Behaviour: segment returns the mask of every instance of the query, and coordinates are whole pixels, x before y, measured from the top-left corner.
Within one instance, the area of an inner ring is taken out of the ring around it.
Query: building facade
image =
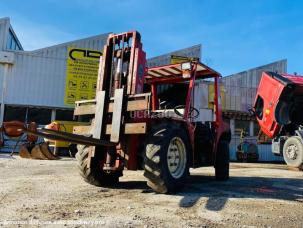
[[[46,124],[55,119],[66,120],[71,119],[74,106],[68,105],[64,102],[67,81],[68,49],[72,47],[82,50],[93,50],[102,52],[109,33],[86,38],[65,43],[32,51],[24,51],[10,23],[9,18],[0,19],[0,57],[0,88],[1,111],[0,114],[0,125],[3,121],[18,120],[28,122],[34,121],[42,125]],[[200,57],[200,45],[195,46],[157,57],[148,60],[148,65],[158,65],[170,63],[170,55],[175,54],[192,57]]]
[[[96,36],[74,41],[32,51],[24,51],[10,23],[9,18],[0,19],[0,41],[2,45],[0,47],[0,78],[0,97],[1,103],[0,122],[4,121],[17,120],[27,122],[34,121],[42,125],[48,123],[55,118],[70,119],[72,115],[72,108],[64,103],[65,88],[66,78],[66,71],[68,48],[73,47],[97,50],[102,50],[109,34],[103,34]]]

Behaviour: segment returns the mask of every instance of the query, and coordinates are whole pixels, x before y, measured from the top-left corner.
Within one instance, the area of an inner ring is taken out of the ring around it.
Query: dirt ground
[[[23,227],[30,227],[34,225],[43,227],[47,225],[51,227],[63,226],[74,227],[83,227],[89,225],[93,225],[97,227],[303,227],[303,172],[287,170],[284,165],[257,164],[248,164],[232,163],[231,168],[231,179],[226,182],[218,182],[214,180],[214,168],[203,168],[191,170],[191,175],[185,188],[176,195],[169,195],[155,194],[147,187],[141,171],[125,171],[118,188],[112,189],[94,187],[84,182],[78,174],[75,159],[65,158],[55,161],[26,160],[16,156],[12,158],[2,154],[0,158],[0,226],[16,227],[16,223]]]

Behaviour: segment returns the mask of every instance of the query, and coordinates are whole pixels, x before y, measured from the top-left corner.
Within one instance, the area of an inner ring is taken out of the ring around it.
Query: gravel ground
[[[125,171],[120,184],[117,188],[113,189],[93,187],[85,182],[79,177],[75,159],[65,158],[55,161],[45,161],[21,159],[17,156],[10,158],[6,155],[0,153],[0,226],[23,227],[42,226],[56,227],[58,226],[81,227],[92,225],[99,227],[231,227],[303,227],[303,177],[302,172],[287,170],[284,165],[261,164],[248,164],[232,163],[231,168],[231,179],[226,182],[218,182],[214,180],[214,168],[202,168],[191,170],[191,175],[185,188],[176,195],[169,195],[155,194],[147,187],[141,171]]]

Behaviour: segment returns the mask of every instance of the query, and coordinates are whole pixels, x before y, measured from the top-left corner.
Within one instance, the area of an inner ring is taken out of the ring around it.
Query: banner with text
[[[80,100],[94,99],[95,98],[97,78],[99,65],[100,56],[102,55],[102,52],[95,50],[84,49],[72,47],[68,47],[68,52],[67,64],[66,73],[66,79],[65,94],[64,101],[65,105],[74,105],[75,101]]]

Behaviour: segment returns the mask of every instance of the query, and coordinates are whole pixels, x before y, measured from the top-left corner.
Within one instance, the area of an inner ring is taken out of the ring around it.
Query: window
[[[12,50],[16,50],[16,43],[15,39],[12,39],[11,48]]]
[[[73,119],[73,110],[56,110],[56,118],[55,118],[56,120],[67,121],[72,121]]]
[[[26,107],[19,107],[5,106],[4,121],[18,121],[25,122],[26,116]]]
[[[50,123],[51,121],[51,109],[35,108],[28,108],[28,113],[27,120],[28,124],[30,122],[35,122],[39,125],[45,125]]]
[[[9,34],[8,36],[6,48],[12,50],[20,50],[22,49],[20,45],[19,45],[17,40],[12,31],[10,30],[9,29]]]
[[[45,125],[50,123],[51,121],[51,109],[41,108],[21,107],[9,106],[5,106],[4,119],[4,121],[19,121],[28,123],[31,122],[35,122],[39,125]]]
[[[261,120],[263,117],[263,113],[264,103],[263,99],[259,94],[256,102],[255,109],[255,110],[257,118]]]
[[[160,108],[163,109],[172,109],[177,106],[181,105],[185,105],[188,88],[188,84],[186,83],[179,83],[175,84],[171,84],[159,85],[157,87],[157,91],[158,97],[160,101]]]
[[[11,49],[11,45],[13,37],[11,34],[10,32],[7,40],[7,47],[5,48],[10,49]]]
[[[249,134],[250,126],[250,121],[240,120],[235,120],[235,135],[241,135],[241,131],[243,130],[247,133],[245,134]]]

